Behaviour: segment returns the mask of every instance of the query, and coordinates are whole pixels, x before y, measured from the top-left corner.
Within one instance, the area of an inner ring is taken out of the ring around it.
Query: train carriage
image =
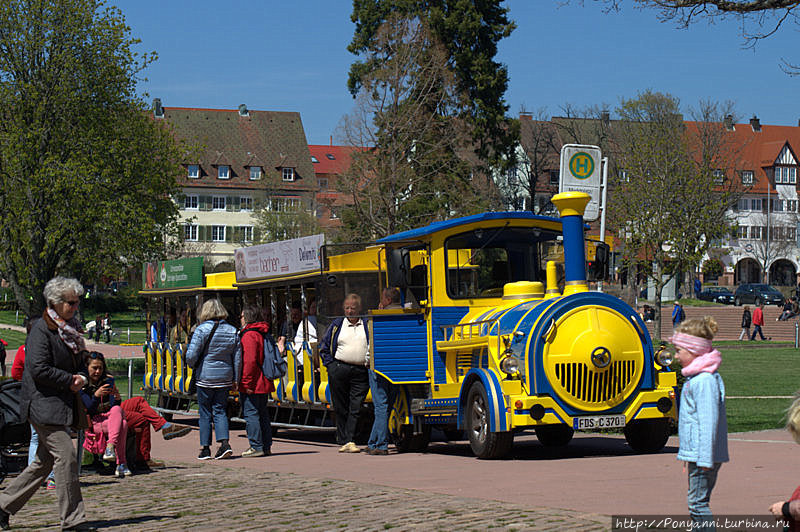
[[[655,350],[648,332],[637,312],[618,298],[588,289],[583,218],[588,195],[569,191],[553,198],[561,217],[538,216],[528,212],[487,213],[439,222],[349,249],[324,243],[322,235],[236,250],[236,287],[240,305],[259,304],[277,328],[279,313],[289,317],[294,300],[303,308],[303,336],[289,355],[289,372],[277,385],[270,402],[272,419],[278,427],[334,430],[326,370],[320,364],[315,340],[309,333],[309,303],[317,304],[316,328],[320,337],[333,318],[340,315],[345,294],[355,292],[363,298],[364,318],[370,321],[370,367],[390,382],[397,393],[388,422],[398,450],[422,450],[427,446],[432,427],[443,430],[450,440],[466,436],[476,457],[500,458],[510,451],[515,433],[532,429],[544,445],[566,445],[576,430],[622,429],[631,447],[640,452],[654,452],[665,446],[675,414],[675,378],[667,353]],[[401,291],[404,308],[378,310],[379,295],[384,287],[394,287]],[[602,244],[591,247],[596,273],[604,270],[607,247]],[[370,416],[362,416],[363,431],[368,433]]]

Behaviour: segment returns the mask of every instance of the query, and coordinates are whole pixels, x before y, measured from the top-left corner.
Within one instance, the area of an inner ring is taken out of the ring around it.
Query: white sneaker
[[[112,444],[108,444],[102,457],[103,461],[116,461],[116,457],[114,445]]]
[[[125,464],[120,464],[117,468],[116,472],[116,476],[119,478],[128,477],[133,475],[133,474]]]

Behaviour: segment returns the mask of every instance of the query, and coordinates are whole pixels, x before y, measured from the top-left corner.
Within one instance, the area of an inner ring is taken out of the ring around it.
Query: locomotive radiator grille
[[[595,370],[586,364],[578,362],[566,363],[559,363],[555,365],[555,373],[563,391],[570,395],[576,400],[586,403],[607,403],[619,398],[627,389],[636,373],[636,363],[632,360],[620,360],[612,363],[606,370],[600,371]]]

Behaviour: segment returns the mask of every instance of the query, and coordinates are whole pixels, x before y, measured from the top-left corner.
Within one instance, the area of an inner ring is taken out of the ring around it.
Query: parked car
[[[724,304],[730,304],[734,303],[734,294],[728,289],[724,287],[714,286],[709,286],[702,290],[698,296],[700,300],[711,301]]]
[[[761,303],[765,305],[773,304],[779,306],[784,305],[784,297],[777,289],[767,284],[754,284],[746,283],[738,286],[734,294],[734,304],[737,306],[748,303],[756,304]]]

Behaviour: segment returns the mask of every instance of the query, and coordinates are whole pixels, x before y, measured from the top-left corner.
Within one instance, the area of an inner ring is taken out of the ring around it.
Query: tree
[[[495,61],[498,42],[511,34],[516,25],[507,18],[508,9],[500,6],[500,1],[468,2],[460,0],[354,0],[351,19],[356,25],[354,36],[348,50],[353,54],[366,56],[364,60],[352,63],[347,86],[354,96],[360,92],[364,83],[373,73],[384,69],[383,57],[374,53],[384,24],[394,18],[424,23],[433,38],[443,46],[447,65],[454,75],[457,116],[469,126],[472,146],[481,161],[495,162],[512,159],[518,132],[506,119],[508,108],[504,99],[508,84],[508,72],[505,66]]]
[[[353,240],[369,240],[456,215],[473,213],[484,208],[489,190],[481,173],[476,171],[470,155],[470,140],[463,121],[458,118],[458,89],[452,72],[447,64],[446,50],[430,32],[425,22],[394,16],[379,28],[367,54],[369,63],[380,66],[361,77],[356,107],[343,121],[340,133],[347,145],[371,148],[354,150],[350,167],[340,181],[340,188],[353,198],[352,206],[343,210],[343,238]]]
[[[655,306],[657,314],[655,336],[661,337],[660,322],[661,293],[664,286],[681,272],[693,271],[709,248],[730,235],[733,229],[727,210],[738,198],[737,180],[733,178],[735,163],[722,117],[712,121],[721,108],[714,104],[703,104],[701,108],[707,121],[687,126],[681,114],[678,100],[670,95],[645,91],[636,98],[623,100],[617,111],[621,119],[613,127],[612,142],[616,164],[621,171],[609,175],[610,186],[615,190],[609,196],[609,221],[611,226],[619,229],[624,241],[626,260],[639,266],[639,270],[645,272],[655,287]]]
[[[753,48],[758,41],[774,35],[783,26],[788,23],[800,24],[800,0],[634,0],[641,7],[658,9],[661,20],[678,22],[679,27],[686,28],[697,20],[706,20],[711,23],[720,18],[737,17],[746,45]],[[784,60],[782,67],[789,75],[800,75],[800,66],[791,64]],[[621,5],[621,0],[600,0],[614,10],[618,10]]]
[[[177,208],[170,196],[175,192],[181,154],[170,132],[147,115],[144,104],[135,94],[136,77],[153,58],[133,53],[134,43],[119,11],[95,0],[8,0],[0,5],[0,217],[0,271],[11,287],[20,306],[27,315],[43,310],[42,287],[56,273],[73,275],[85,282],[110,271],[137,264],[164,254],[169,242],[177,235]]]
[[[255,240],[260,243],[265,243],[297,238],[321,233],[320,225],[315,216],[303,205],[291,205],[268,200],[254,211],[255,227],[259,233],[259,237]]]

